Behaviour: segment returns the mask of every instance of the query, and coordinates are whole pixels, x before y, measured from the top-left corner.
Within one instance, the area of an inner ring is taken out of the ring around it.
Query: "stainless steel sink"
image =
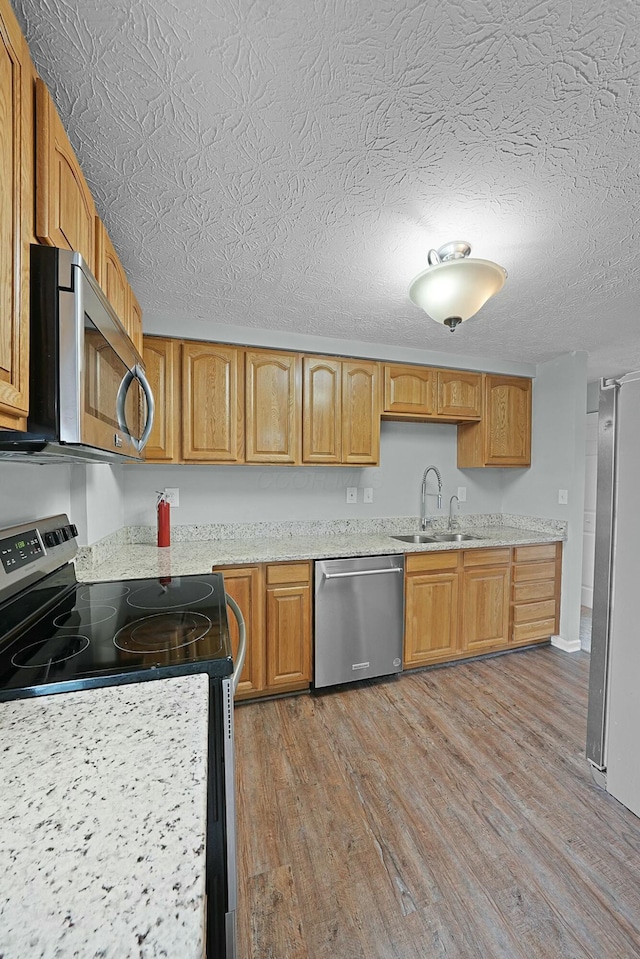
[[[404,542],[418,544],[432,543],[437,541],[432,536],[421,534],[409,534],[403,535],[392,536],[393,539]]]
[[[478,537],[468,534],[457,532],[450,532],[452,533],[432,534],[432,540],[436,542],[456,542],[473,540],[478,539]]]
[[[392,536],[393,539],[404,542],[416,544],[422,544],[446,542],[455,542],[468,541],[478,539],[478,537],[471,535],[458,532],[448,532],[446,533],[418,534],[411,534]]]

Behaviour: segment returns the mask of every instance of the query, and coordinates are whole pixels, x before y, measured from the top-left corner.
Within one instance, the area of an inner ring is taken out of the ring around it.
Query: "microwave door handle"
[[[153,426],[155,410],[155,403],[151,387],[142,368],[136,364],[132,370],[128,370],[120,383],[116,400],[116,412],[119,426],[121,430],[129,435],[134,446],[138,452],[142,451],[147,444]],[[140,439],[136,440],[131,434],[126,421],[126,397],[130,386],[135,378],[139,381],[145,396],[147,404],[147,420]]]
[[[153,426],[155,417],[155,403],[153,393],[149,382],[142,367],[135,365],[134,370],[136,376],[140,383],[146,399],[147,407],[147,420],[140,439],[136,444],[138,451],[141,452],[148,443]]]

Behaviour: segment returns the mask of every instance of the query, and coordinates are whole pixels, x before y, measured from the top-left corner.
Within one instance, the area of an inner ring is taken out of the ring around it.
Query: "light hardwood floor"
[[[593,783],[584,758],[588,654],[566,654],[544,647],[319,694],[244,705],[236,709],[239,881],[239,959],[632,959],[640,956],[640,821]]]

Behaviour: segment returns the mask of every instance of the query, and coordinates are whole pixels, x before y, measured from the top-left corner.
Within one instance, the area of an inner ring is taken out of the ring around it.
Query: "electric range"
[[[233,692],[242,664],[242,655],[234,673],[223,576],[219,573],[84,583],[77,583],[74,564],[77,528],[63,514],[0,531],[0,701],[74,691],[115,684],[141,682],[203,672],[209,676],[209,760],[207,867],[207,954],[233,959],[235,952],[236,865],[233,754]]]

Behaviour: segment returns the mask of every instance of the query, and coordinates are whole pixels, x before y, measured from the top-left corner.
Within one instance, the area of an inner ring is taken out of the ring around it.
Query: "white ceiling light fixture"
[[[453,241],[435,250],[430,250],[428,256],[429,267],[420,273],[411,283],[409,293],[411,300],[437,322],[444,324],[453,332],[458,325],[476,314],[489,299],[501,290],[508,275],[504,268],[491,261],[469,257],[471,246],[465,241]]]

